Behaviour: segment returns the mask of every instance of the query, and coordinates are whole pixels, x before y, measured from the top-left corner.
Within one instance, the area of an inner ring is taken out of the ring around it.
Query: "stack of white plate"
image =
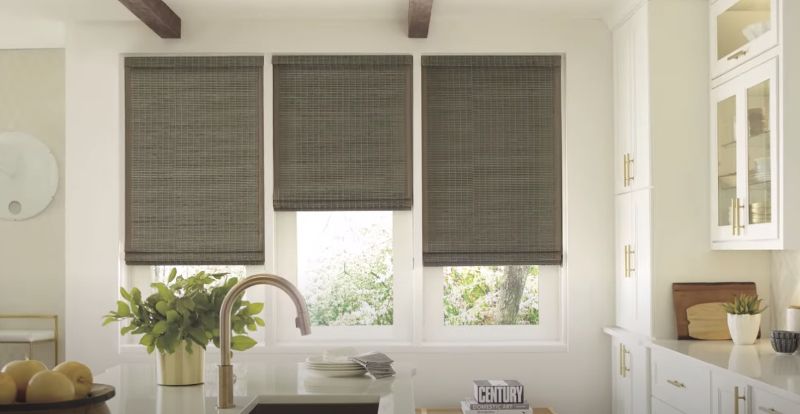
[[[306,359],[305,365],[308,370],[323,377],[354,377],[364,375],[367,371],[364,367],[357,363],[351,361],[347,361],[339,358],[335,360],[327,360],[322,357],[324,356],[313,356]]]

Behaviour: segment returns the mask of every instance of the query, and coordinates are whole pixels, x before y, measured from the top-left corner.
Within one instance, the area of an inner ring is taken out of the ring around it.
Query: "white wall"
[[[756,282],[759,294],[768,298],[770,293],[769,282],[770,271],[769,252],[729,251],[711,251],[710,246],[710,144],[708,3],[694,0],[650,0],[648,5],[651,30],[650,48],[651,82],[651,112],[653,168],[653,224],[654,234],[653,335],[657,338],[676,338],[675,315],[672,296],[672,282],[728,282],[749,281]],[[764,318],[765,329],[770,326],[769,318]],[[681,30],[674,30],[679,23]]]
[[[346,22],[278,21],[196,24],[185,20],[182,40],[161,40],[140,24],[85,23],[68,26],[66,43],[67,151],[66,299],[69,358],[86,361],[97,371],[120,362],[117,334],[113,328],[100,328],[100,316],[114,305],[121,271],[123,138],[122,130],[121,55],[131,53],[243,53],[252,54],[295,53],[411,53],[419,64],[419,54],[448,53],[566,53],[566,163],[568,288],[568,352],[555,353],[518,352],[501,354],[476,351],[455,353],[414,352],[394,355],[399,361],[417,364],[416,393],[418,406],[451,406],[470,393],[469,381],[474,378],[517,378],[525,383],[535,404],[553,406],[562,414],[602,413],[610,411],[608,340],[600,329],[613,321],[612,243],[613,239],[611,71],[610,33],[602,22],[594,20],[537,20],[532,16],[518,16],[506,19],[452,20],[437,18],[428,40],[407,39],[403,22]],[[419,96],[419,81],[415,82],[415,97]],[[266,113],[271,114],[268,98]],[[269,126],[266,139],[271,140]]]
[[[64,51],[59,49],[41,49],[37,50],[0,50],[0,131],[19,131],[28,133],[38,138],[51,149],[59,165],[59,189],[49,207],[38,215],[27,220],[19,221],[0,220],[0,313],[13,313],[57,314],[61,317],[63,329],[64,305],[64,137]],[[35,328],[49,329],[49,323],[26,321],[25,325]]]

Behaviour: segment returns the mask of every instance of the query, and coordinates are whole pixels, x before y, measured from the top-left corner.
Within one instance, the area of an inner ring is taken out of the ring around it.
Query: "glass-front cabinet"
[[[778,68],[776,59],[772,59],[742,74],[712,90],[712,244],[716,242],[772,240],[778,238],[778,206],[777,141],[778,109],[776,91]]]
[[[711,5],[711,64],[713,77],[717,77],[778,44],[778,0],[719,0]]]

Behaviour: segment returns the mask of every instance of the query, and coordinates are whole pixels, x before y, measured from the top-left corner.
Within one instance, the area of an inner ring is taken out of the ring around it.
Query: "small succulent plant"
[[[741,294],[736,296],[735,296],[732,302],[722,304],[723,307],[728,314],[741,315],[754,315],[762,313],[767,307],[762,305],[763,300],[756,295]]]

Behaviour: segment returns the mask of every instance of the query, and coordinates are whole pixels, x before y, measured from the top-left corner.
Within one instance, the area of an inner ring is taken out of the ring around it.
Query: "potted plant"
[[[762,300],[756,295],[750,295],[742,294],[734,297],[733,301],[722,305],[727,313],[727,322],[731,337],[734,343],[738,345],[751,345],[755,343],[759,331],[761,319],[761,313],[767,308],[762,305]]]
[[[239,280],[235,277],[231,277],[226,273],[210,273],[200,272],[188,277],[177,275],[177,270],[173,268],[165,283],[153,283],[154,292],[144,299],[139,289],[134,288],[129,291],[120,288],[121,300],[117,301],[117,309],[104,316],[103,326],[116,321],[129,323],[121,328],[120,334],[141,335],[139,343],[147,347],[148,354],[157,350],[157,377],[159,385],[193,385],[203,383],[204,352],[208,344],[212,342],[219,348],[219,313],[224,297]],[[251,302],[239,298],[234,304],[232,315],[232,329],[234,333],[231,344],[234,350],[243,351],[256,345],[256,341],[247,335],[247,331],[255,331],[258,326],[264,326],[265,322],[257,316],[264,308],[264,304]]]

